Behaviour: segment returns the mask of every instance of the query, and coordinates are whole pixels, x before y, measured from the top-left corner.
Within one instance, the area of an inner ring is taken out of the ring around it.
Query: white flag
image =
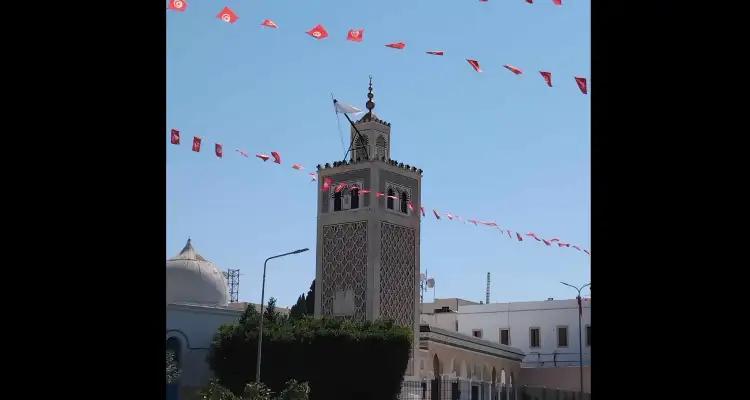
[[[353,106],[345,104],[339,101],[335,101],[335,108],[337,112],[345,113],[347,114],[352,113],[354,114],[362,112],[361,110]]]

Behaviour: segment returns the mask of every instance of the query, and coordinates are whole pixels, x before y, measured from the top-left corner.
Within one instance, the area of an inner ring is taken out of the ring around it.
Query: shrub
[[[166,383],[169,384],[176,383],[179,377],[180,373],[176,363],[174,351],[170,350],[166,350]]]
[[[346,399],[392,399],[398,394],[410,354],[412,335],[411,328],[397,326],[388,321],[356,322],[340,319],[306,317],[299,319],[277,319],[264,326],[261,380],[278,393],[290,379],[309,382],[309,398],[313,400]],[[220,382],[236,394],[240,394],[247,383],[254,379],[256,362],[258,313],[249,312],[240,324],[222,326],[213,339],[209,353],[208,362]]]
[[[201,398],[204,400],[241,400],[229,390],[221,385],[216,379],[215,379],[210,381],[206,388],[201,391]]]
[[[271,400],[271,392],[269,388],[265,386],[262,382],[260,383],[253,382],[245,385],[245,386],[241,400]]]
[[[300,383],[293,379],[287,381],[286,386],[283,391],[279,394],[278,400],[308,400],[310,390],[309,386],[306,382]]]

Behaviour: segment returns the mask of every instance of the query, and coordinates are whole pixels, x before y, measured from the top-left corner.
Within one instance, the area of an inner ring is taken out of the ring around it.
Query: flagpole
[[[347,120],[354,129],[358,135],[358,136],[363,144],[364,142],[364,138],[360,131],[357,128],[353,122],[348,116],[347,113],[343,112],[342,113],[346,118]],[[349,148],[346,153],[344,157],[344,161],[345,160],[347,156],[352,149],[354,142],[355,141],[351,141],[350,144]],[[365,155],[367,159],[369,159],[369,155],[366,147],[362,147],[364,150]],[[334,107],[339,102],[335,99],[333,99]],[[338,115],[338,111],[336,111],[337,113]]]

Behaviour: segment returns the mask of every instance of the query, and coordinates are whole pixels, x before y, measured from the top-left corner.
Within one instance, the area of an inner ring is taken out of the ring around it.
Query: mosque
[[[315,316],[369,320],[388,318],[413,329],[415,339],[404,381],[419,383],[436,377],[462,379],[469,387],[458,396],[456,389],[433,387],[451,398],[485,400],[496,399],[498,386],[506,377],[519,376],[524,352],[513,347],[480,339],[420,322],[419,280],[420,276],[420,215],[422,170],[391,158],[391,125],[374,114],[374,95],[370,81],[366,105],[368,112],[351,127],[352,152],[349,159],[318,167],[318,175]],[[175,351],[181,372],[180,387],[181,399],[188,399],[211,378],[206,358],[211,340],[220,325],[237,321],[248,303],[229,303],[227,282],[220,268],[197,253],[189,239],[182,252],[167,261],[167,313],[166,346]],[[324,186],[325,181],[345,184],[343,191]],[[361,193],[361,188],[370,188],[372,193]],[[433,394],[426,398],[440,399]]]

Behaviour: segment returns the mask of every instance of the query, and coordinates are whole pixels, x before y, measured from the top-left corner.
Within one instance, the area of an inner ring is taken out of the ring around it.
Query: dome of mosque
[[[227,280],[218,266],[207,260],[197,253],[188,238],[187,244],[178,255],[166,261],[167,294],[166,299],[168,303],[185,303],[220,306],[227,306],[229,298]]]

